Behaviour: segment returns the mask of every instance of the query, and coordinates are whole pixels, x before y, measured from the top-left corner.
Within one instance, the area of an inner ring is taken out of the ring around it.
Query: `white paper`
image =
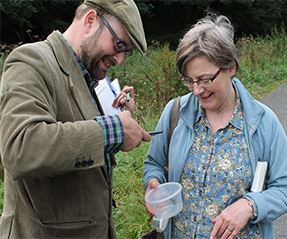
[[[119,94],[121,90],[118,79],[117,78],[115,79],[111,82],[111,84],[116,93],[117,96]]]
[[[109,80],[106,76],[104,79],[99,81],[99,83],[95,89],[95,91],[97,95],[104,112],[105,115],[113,115],[117,114],[122,111],[121,110],[120,108],[114,108],[112,105],[113,101],[115,98],[120,92],[121,91],[118,79],[116,79],[112,82],[111,83],[110,82],[111,86],[109,84]]]

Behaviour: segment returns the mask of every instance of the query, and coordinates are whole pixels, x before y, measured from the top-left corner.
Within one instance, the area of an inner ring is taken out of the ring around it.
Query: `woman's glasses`
[[[199,86],[205,87],[210,85],[217,77],[221,71],[222,70],[220,67],[219,69],[211,78],[207,79],[196,80],[196,81],[189,77],[182,75],[181,76],[181,80],[184,85],[189,87],[193,88],[193,86],[195,83]]]

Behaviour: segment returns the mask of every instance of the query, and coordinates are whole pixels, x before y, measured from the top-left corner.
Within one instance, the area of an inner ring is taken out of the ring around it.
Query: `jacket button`
[[[73,165],[77,168],[79,168],[81,166],[81,162],[78,161]]]
[[[94,163],[94,161],[92,160],[88,160],[87,163],[89,167],[93,165]]]
[[[88,162],[85,160],[83,160],[81,164],[83,166],[81,167],[85,167],[88,166]]]

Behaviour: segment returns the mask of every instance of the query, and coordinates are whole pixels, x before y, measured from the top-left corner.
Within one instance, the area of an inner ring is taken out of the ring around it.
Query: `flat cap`
[[[116,17],[121,23],[125,28],[129,36],[135,47],[139,49],[142,54],[147,49],[147,45],[145,35],[141,18],[138,8],[133,0],[85,0],[83,4],[100,9]]]

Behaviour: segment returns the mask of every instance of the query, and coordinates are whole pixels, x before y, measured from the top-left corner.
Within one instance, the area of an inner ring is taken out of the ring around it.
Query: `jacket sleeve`
[[[257,131],[252,138],[256,160],[267,161],[268,163],[268,169],[266,177],[266,182],[265,189],[261,192],[251,192],[247,194],[250,197],[255,201],[258,212],[258,218],[252,223],[256,223],[261,221],[265,223],[270,223],[282,215],[287,212],[287,139],[286,134],[277,117],[271,110],[266,107],[265,113],[262,121]]]
[[[82,170],[104,165],[104,156],[103,137],[101,128],[97,122],[92,119],[88,120],[78,117],[74,120],[72,111],[68,111],[74,106],[69,105],[65,106],[67,110],[63,111],[70,120],[61,121],[57,118],[58,110],[58,102],[60,95],[55,94],[56,90],[52,83],[55,77],[50,70],[44,56],[35,50],[23,46],[19,49],[15,50],[7,59],[5,64],[1,82],[0,119],[0,151],[3,165],[15,179],[42,177],[45,176],[53,176],[77,170]],[[62,94],[66,94],[64,87]],[[61,76],[55,80],[61,80]]]
[[[162,113],[155,130],[163,130],[163,134],[158,135],[153,137],[149,147],[148,154],[147,158],[144,163],[144,184],[146,189],[148,181],[153,178],[157,178],[161,184],[166,181],[164,174],[164,167],[168,159],[167,145],[167,141],[169,130],[169,122],[171,109],[173,105],[174,100],[171,100],[166,106]]]

